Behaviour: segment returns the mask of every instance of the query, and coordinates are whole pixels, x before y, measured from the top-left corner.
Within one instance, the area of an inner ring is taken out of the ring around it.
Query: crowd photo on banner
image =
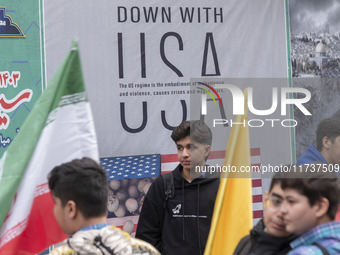
[[[336,255],[340,252],[340,0],[276,0],[181,1],[153,0],[143,2],[135,0],[91,1],[3,0],[0,6],[0,243],[0,255],[186,255]]]

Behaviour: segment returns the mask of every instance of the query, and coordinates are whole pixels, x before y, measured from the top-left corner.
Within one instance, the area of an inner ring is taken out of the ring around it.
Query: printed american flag
[[[131,179],[136,178],[155,177],[159,175],[159,173],[166,173],[175,169],[178,164],[177,154],[153,154],[149,155],[128,156],[118,157],[111,157],[101,158],[100,161],[103,168],[107,171],[109,180],[119,180],[127,178]],[[261,173],[253,173],[252,178],[253,209],[253,224],[255,225],[259,219],[263,217],[262,186]],[[134,225],[134,228],[131,234],[134,237],[138,221],[139,215],[129,216],[125,217],[108,219],[109,222],[121,228],[128,221],[132,221]],[[225,151],[211,151],[207,164],[212,165],[223,165],[225,155]],[[260,167],[261,163],[260,156],[260,148],[251,148],[251,165]]]
[[[160,154],[152,154],[150,155],[127,156],[119,157],[106,157],[100,159],[101,166],[105,169],[108,174],[108,179],[110,180],[133,179],[137,178],[156,177],[160,174],[161,163],[161,158]]]

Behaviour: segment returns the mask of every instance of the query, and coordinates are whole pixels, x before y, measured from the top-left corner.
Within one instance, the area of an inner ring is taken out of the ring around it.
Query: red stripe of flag
[[[27,225],[25,230],[6,244],[1,248],[1,254],[13,254],[13,251],[17,250],[17,247],[19,247],[23,255],[24,251],[30,253],[37,253],[43,250],[36,250],[36,247],[41,247],[44,249],[67,238],[67,235],[63,234],[60,228],[55,219],[52,211],[54,206],[54,202],[50,193],[45,193],[45,194],[35,197],[30,215],[29,216]]]
[[[263,211],[261,210],[256,210],[258,211],[253,211],[253,218],[256,219],[264,217],[263,216]]]
[[[255,179],[253,180],[252,181],[252,187],[262,187],[262,179]]]
[[[262,202],[262,194],[260,195],[255,195],[251,196],[253,197],[253,203],[258,203]]]

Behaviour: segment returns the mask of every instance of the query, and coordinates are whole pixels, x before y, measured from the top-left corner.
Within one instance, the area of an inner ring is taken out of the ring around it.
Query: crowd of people
[[[212,135],[210,128],[203,121],[185,121],[173,130],[171,137],[176,145],[179,164],[172,172],[156,178],[146,195],[140,215],[135,238],[116,227],[107,223],[106,215],[107,209],[108,182],[105,172],[94,160],[88,158],[78,159],[55,167],[48,176],[48,181],[54,202],[54,215],[63,232],[71,236],[63,244],[58,246],[50,254],[172,254],[203,254],[208,237],[215,201],[219,186],[219,174],[201,173],[194,170],[196,166],[204,167],[211,149]],[[310,164],[340,165],[340,119],[332,118],[321,121],[316,131],[317,143],[309,147],[307,152],[298,159],[297,164],[303,164],[304,170],[298,174],[276,173],[272,178],[269,190],[264,193],[264,216],[245,237],[240,240],[234,252],[237,255],[324,254],[340,254],[340,221],[335,221],[340,199],[340,183],[338,175],[333,171],[322,171],[317,174],[312,174]]]

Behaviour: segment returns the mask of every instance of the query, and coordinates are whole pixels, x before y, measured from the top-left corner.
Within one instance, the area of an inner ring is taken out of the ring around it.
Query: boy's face
[[[290,235],[290,233],[286,231],[282,211],[281,213],[280,207],[282,204],[284,197],[284,192],[281,188],[280,184],[275,184],[270,192],[266,192],[265,197],[264,210],[265,208],[264,219],[264,223],[266,228],[266,232],[271,235],[277,237],[286,237]]]
[[[337,136],[332,143],[332,141],[330,141],[329,146],[328,154],[329,158],[328,160],[330,164],[340,164],[340,136]]]
[[[317,226],[318,214],[319,205],[316,203],[312,206],[310,205],[307,197],[298,193],[295,189],[288,188],[284,190],[284,194],[285,201],[282,206],[281,210],[284,215],[284,222],[286,225],[286,230],[291,233],[294,233],[299,235],[303,234],[307,232],[316,226]]]
[[[205,163],[205,159],[209,154],[211,146],[202,144],[190,139],[190,135],[186,137],[181,139],[175,144],[177,145],[178,159],[184,170],[186,170],[190,171],[190,169],[195,169],[195,166],[203,166]]]

